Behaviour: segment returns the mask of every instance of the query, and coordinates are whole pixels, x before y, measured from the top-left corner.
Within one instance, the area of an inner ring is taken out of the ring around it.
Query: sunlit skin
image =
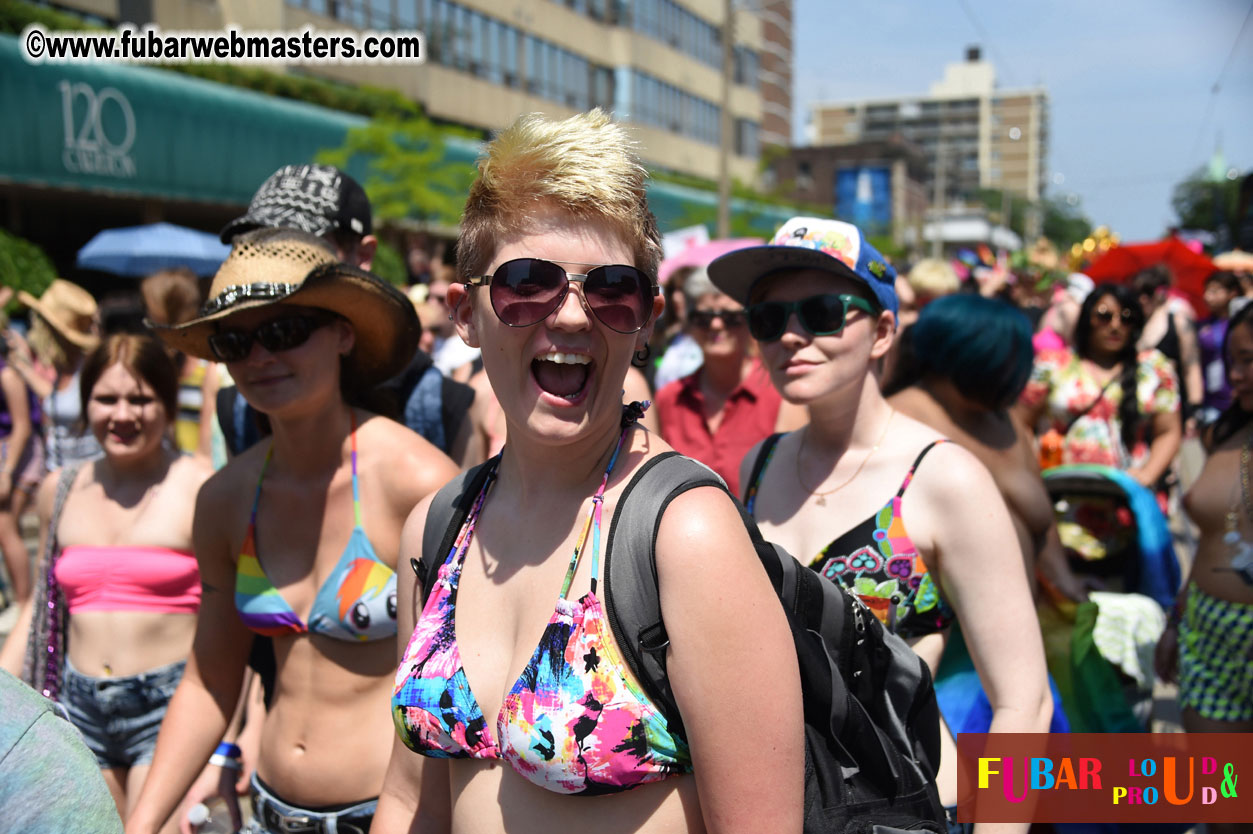
[[[1112,296],[1107,296],[1094,306],[1091,320],[1092,328],[1091,351],[1093,360],[1101,364],[1110,364],[1118,361],[1118,356],[1126,346],[1128,340],[1131,336],[1129,319],[1125,318],[1123,309]]]
[[[727,295],[720,293],[709,293],[700,297],[693,311],[716,313],[740,313],[740,319],[737,325],[731,326],[721,317],[715,318],[707,325],[703,326],[695,322],[689,322],[688,331],[700,346],[707,361],[712,357],[733,356],[741,357],[746,355],[752,343],[743,314],[743,306]]]
[[[1184,497],[1184,508],[1201,533],[1190,573],[1178,598],[1179,604],[1183,606],[1189,585],[1193,584],[1203,593],[1220,600],[1246,605],[1253,605],[1253,588],[1231,570],[1238,549],[1253,540],[1253,528],[1241,496],[1242,456],[1253,426],[1246,425],[1212,450],[1199,477]],[[1234,397],[1246,412],[1253,411],[1253,327],[1246,320],[1230,331],[1228,343],[1228,375]],[[1179,659],[1178,628],[1172,625],[1162,635],[1155,658],[1157,674],[1168,682],[1176,679]],[[1252,732],[1252,721],[1219,721],[1203,717],[1192,708],[1182,710],[1182,722],[1186,732]],[[1246,826],[1209,824],[1208,829],[1223,834],[1233,834]],[[1232,529],[1238,534],[1240,545],[1234,547],[1223,538]],[[1218,660],[1231,663],[1248,663],[1248,657],[1234,657]]]
[[[621,405],[621,384],[634,351],[642,349],[664,304],[660,297],[653,297],[653,311],[647,326],[636,334],[620,334],[602,325],[584,304],[581,285],[574,284],[558,309],[537,326],[518,328],[503,326],[495,316],[486,287],[471,288],[459,283],[449,286],[448,297],[461,336],[470,346],[482,348],[483,362],[507,419],[509,436],[525,428],[544,443],[564,443],[586,436],[594,445],[615,432]],[[572,273],[586,273],[587,264],[631,264],[633,259],[627,243],[607,231],[586,224],[576,227],[559,215],[539,216],[533,222],[534,233],[505,241],[484,272],[490,275],[502,263],[522,257],[542,258],[559,264]],[[563,398],[544,392],[533,375],[532,362],[552,351],[588,357],[587,380],[577,397]],[[525,419],[525,426],[514,426],[513,419]]]
[[[401,526],[414,505],[456,474],[453,463],[430,444],[400,424],[348,405],[341,391],[341,366],[355,345],[355,330],[345,319],[335,319],[313,330],[305,343],[273,353],[254,341],[247,358],[227,364],[242,396],[269,420],[272,436],[235,457],[200,489],[196,512],[195,544],[204,592],[195,644],[185,675],[163,723],[153,773],[126,828],[128,834],[150,834],[171,811],[225,732],[239,696],[253,636],[237,614],[233,590],[259,480],[262,484],[255,526],[255,552],[269,581],[300,620],[308,623],[315,597],[341,557],[356,525],[352,468],[354,430],[361,505],[360,523],[380,561],[396,570]],[[379,793],[393,730],[387,705],[393,675],[396,640],[348,641],[317,634],[286,634],[273,638],[276,672],[275,694],[257,735],[250,725],[241,737],[245,760],[283,800],[307,808],[362,801]],[[309,311],[280,302],[231,313],[217,327],[249,331],[275,318]]]
[[[640,831],[695,832],[799,831],[803,757],[800,742],[799,682],[782,614],[731,501],[718,491],[697,488],[674,499],[658,527],[656,559],[661,608],[670,637],[666,668],[683,718],[695,771],[587,802],[538,787],[500,760],[421,758],[397,741],[373,830],[377,834],[416,831],[467,831],[520,834],[595,828],[604,834]],[[447,294],[461,338],[482,350],[485,371],[506,418],[508,435],[497,478],[485,502],[459,578],[456,606],[456,635],[464,674],[495,738],[497,716],[505,696],[533,654],[544,624],[550,619],[579,534],[621,430],[623,384],[633,352],[644,345],[663,302],[654,297],[648,326],[633,335],[614,332],[594,317],[576,283],[555,311],[532,327],[508,327],[494,314],[487,288],[453,284]],[[519,257],[538,257],[557,263],[571,273],[586,273],[590,265],[633,263],[630,247],[609,229],[559,213],[539,211],[522,234],[503,240],[483,272]],[[629,431],[604,495],[601,548],[622,490],[643,461],[669,448],[654,435],[636,428]],[[587,358],[580,388],[561,397],[539,381],[552,379],[537,362],[552,351]],[[764,701],[766,742],[747,761],[742,755],[742,703],[755,695]],[[406,524],[401,557],[419,556],[428,507],[424,501]],[[420,588],[401,582],[399,606],[402,633],[418,618]],[[570,599],[580,598],[591,590],[592,559],[581,557],[571,581]],[[706,572],[708,552],[719,552],[720,580],[716,587],[696,580]],[[757,681],[739,675],[748,651],[758,658]]]
[[[241,394],[259,411],[273,417],[299,416],[317,413],[329,399],[337,396],[338,374],[327,374],[324,362],[349,353],[354,342],[354,333],[346,321],[337,320],[314,330],[305,343],[289,350],[271,353],[257,341],[253,342],[249,356],[241,361],[226,364]],[[220,325],[221,329],[236,329],[250,331],[270,320],[310,312],[307,308],[290,305],[269,305],[264,307],[238,312],[226,318]]]
[[[940,435],[934,430],[892,409],[882,396],[873,369],[892,346],[896,325],[891,311],[872,314],[852,308],[840,333],[819,337],[808,332],[793,312],[780,339],[759,343],[763,359],[784,399],[807,406],[810,425],[782,437],[760,484],[754,514],[764,534],[807,564],[842,534],[878,512],[901,485],[917,454]],[[952,442],[934,447],[917,470],[901,506],[907,532],[958,618],[993,709],[992,732],[1046,732],[1051,711],[1041,639],[1015,528],[994,480],[971,453]],[[765,277],[749,301],[795,301],[823,293],[852,294],[872,299],[864,282],[818,270],[790,270]],[[942,801],[956,801],[955,750],[950,732],[942,728],[941,768],[937,781]],[[915,638],[910,644],[935,673],[949,634],[946,630]],[[758,448],[752,449],[740,468],[742,483],[748,483]],[[1025,830],[1025,826],[980,826],[978,832]],[[827,493],[825,506],[815,502],[815,493]]]
[[[1203,297],[1206,304],[1214,317],[1221,319],[1227,319],[1230,302],[1237,296],[1236,292],[1230,291],[1217,281],[1211,281],[1205,285]]]
[[[211,471],[203,462],[184,457],[164,444],[170,418],[150,383],[120,362],[102,370],[85,403],[88,427],[102,447],[105,457],[82,466],[75,478],[56,531],[59,546],[152,547],[190,552],[193,506],[196,493]],[[132,676],[183,660],[189,653],[196,622],[196,614],[124,610],[83,610],[69,617],[67,632],[68,660],[80,674],[99,677]],[[124,818],[134,807],[151,766],[106,768],[102,774]],[[46,538],[58,477],[54,472],[41,485],[37,503]],[[31,611],[26,608],[12,634],[28,634]],[[10,646],[6,644],[3,663],[12,672]]]

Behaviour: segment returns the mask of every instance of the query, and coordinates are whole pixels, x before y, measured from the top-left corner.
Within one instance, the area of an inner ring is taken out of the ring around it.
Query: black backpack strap
[[[713,486],[727,491],[724,481],[707,466],[673,452],[650,458],[636,472],[620,497],[611,524],[603,569],[606,614],[616,641],[629,667],[674,731],[682,735],[682,720],[666,676],[665,653],[669,643],[661,613],[655,555],[655,547],[661,519],[670,502],[688,490],[704,486]]]
[[[499,462],[498,455],[485,462],[462,472],[437,492],[429,508],[424,529],[422,553],[419,560],[411,560],[411,567],[423,588],[423,603],[429,594],[431,586],[430,581],[447,555],[476,498],[481,491],[486,480]]]
[[[782,433],[774,433],[766,438],[762,443],[754,462],[749,479],[744,486],[744,500],[746,508],[751,516],[756,491],[770,455],[783,435]]]

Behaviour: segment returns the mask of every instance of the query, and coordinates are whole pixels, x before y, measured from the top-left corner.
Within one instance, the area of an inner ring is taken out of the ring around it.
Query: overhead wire
[[[1251,3],[1225,61],[1216,79],[1210,89],[1204,114],[1199,124],[1197,136],[1188,159],[1193,160],[1197,158],[1201,151],[1201,146],[1214,111],[1222,82],[1234,59],[1241,41],[1253,18],[1253,3]]]

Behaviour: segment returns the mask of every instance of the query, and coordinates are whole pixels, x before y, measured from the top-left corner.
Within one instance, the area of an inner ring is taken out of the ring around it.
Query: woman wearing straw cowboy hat
[[[452,461],[414,433],[361,407],[364,391],[402,369],[416,348],[418,329],[412,306],[403,295],[371,274],[337,262],[334,250],[318,238],[291,230],[263,229],[240,236],[214,280],[202,316],[179,326],[156,328],[161,338],[184,353],[225,362],[243,397],[271,422],[272,438],[239,455],[208,481],[198,497],[193,535],[204,591],[193,652],[162,728],[150,777],[126,826],[129,833],[157,831],[208,760],[238,770],[238,748],[218,744],[236,704],[255,633],[273,638],[274,682],[252,783],[254,818],[249,831],[286,831],[298,824],[350,833],[367,831],[387,764],[391,726],[388,707],[396,634],[395,569],[402,523],[417,501],[456,474]]]
[[[43,400],[43,412],[46,425],[46,469],[50,470],[99,456],[101,449],[82,421],[82,404],[79,397],[79,372],[84,356],[99,344],[96,301],[86,290],[66,280],[57,279],[37,298],[24,291],[19,291],[18,300],[33,311],[29,338],[25,342],[15,335],[11,336],[12,364],[26,383]],[[51,379],[36,368],[34,359],[52,372]]]

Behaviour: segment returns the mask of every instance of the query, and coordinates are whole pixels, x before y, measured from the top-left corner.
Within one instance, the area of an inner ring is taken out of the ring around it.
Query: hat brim
[[[351,322],[355,332],[354,348],[346,360],[346,369],[361,386],[371,386],[397,375],[409,364],[417,349],[420,326],[411,302],[399,290],[371,273],[338,262],[315,268],[298,288],[282,298],[245,300],[216,312],[176,326],[149,325],[164,342],[183,353],[216,362],[207,340],[224,319],[240,311],[278,305],[313,307],[334,312]]]
[[[230,245],[235,237],[246,232],[261,228],[262,224],[258,223],[245,214],[227,224],[221,231],[219,235],[220,241],[225,244]]]
[[[850,279],[862,284],[867,282],[840,260],[823,252],[798,246],[762,245],[737,250],[721,256],[710,263],[707,269],[711,280],[717,288],[743,305],[748,306],[754,286],[762,277],[781,270],[804,269],[816,269]]]
[[[35,311],[61,336],[74,345],[86,351],[94,350],[100,343],[99,337],[70,328],[60,321],[57,315],[48,309],[40,300],[24,290],[19,290],[17,294],[18,301],[23,305]]]

